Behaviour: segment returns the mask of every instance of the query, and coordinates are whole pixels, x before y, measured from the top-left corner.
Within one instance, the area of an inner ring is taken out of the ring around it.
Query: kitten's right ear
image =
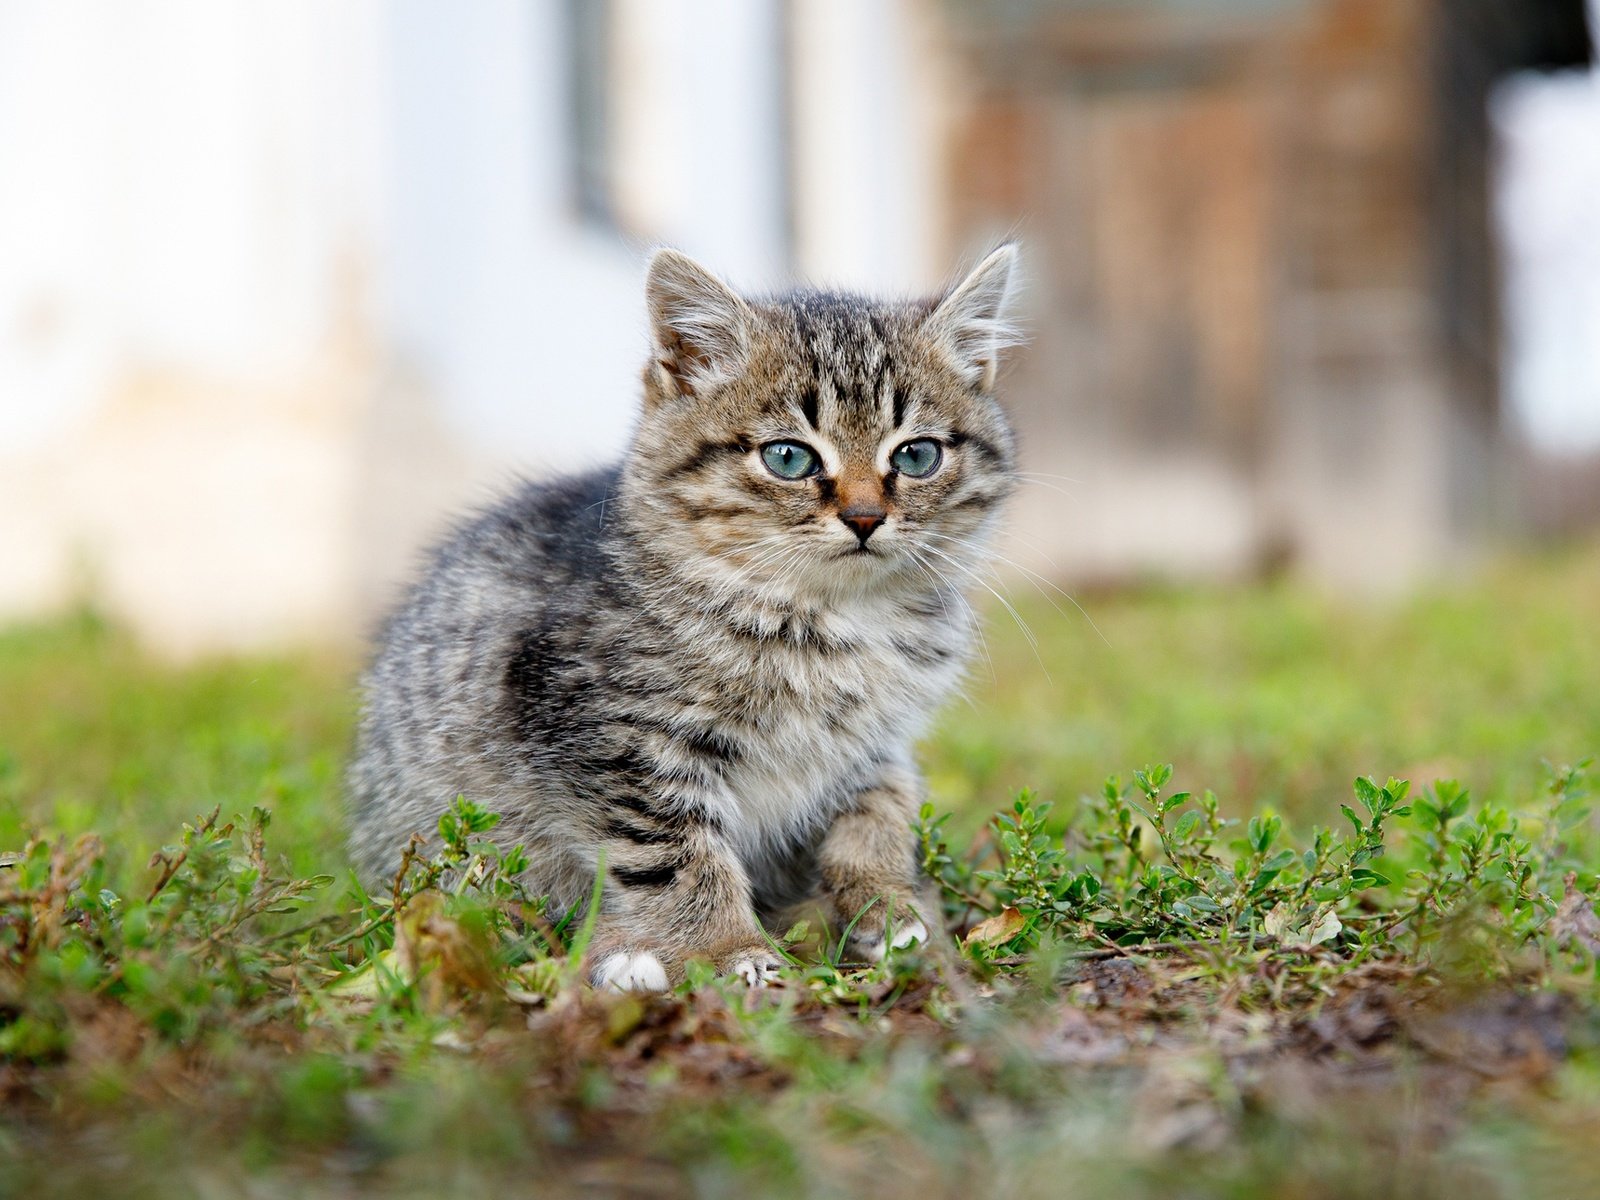
[[[743,300],[707,270],[679,251],[664,248],[653,255],[647,269],[646,294],[657,377],[665,396],[692,396],[737,376],[745,366],[753,314]]]
[[[1017,259],[1017,249],[1014,243],[1006,243],[994,250],[939,303],[923,324],[923,330],[936,340],[968,381],[987,393],[994,387],[1000,351],[1019,339],[1004,315]]]

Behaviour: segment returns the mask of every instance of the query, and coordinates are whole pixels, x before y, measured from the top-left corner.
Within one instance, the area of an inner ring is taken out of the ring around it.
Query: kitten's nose
[[[860,544],[864,546],[871,535],[885,520],[886,512],[882,509],[863,506],[850,506],[840,511],[838,515],[842,522],[854,531],[859,540]]]

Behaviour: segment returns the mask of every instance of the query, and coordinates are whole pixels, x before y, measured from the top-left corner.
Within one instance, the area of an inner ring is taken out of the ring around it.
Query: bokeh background
[[[342,796],[364,634],[449,514],[509,480],[614,457],[626,443],[647,343],[641,289],[649,247],[676,244],[752,290],[804,281],[902,293],[936,289],[1003,237],[1022,242],[1021,345],[1003,373],[1028,472],[1003,536],[972,676],[917,755],[955,854],[982,855],[1021,788],[1036,789],[1075,864],[1096,858],[1083,798],[1144,764],[1175,763],[1170,790],[1214,791],[1232,824],[1217,851],[1245,855],[1249,816],[1282,816],[1282,845],[1310,846],[1363,775],[1470,787],[1475,815],[1450,826],[1536,837],[1541,853],[1588,854],[1600,815],[1552,809],[1551,769],[1600,753],[1600,0],[0,0],[0,918],[0,1114],[0,1195],[302,1196],[547,1194],[1154,1196],[1546,1198],[1595,1195],[1600,1165],[1600,1036],[1593,972],[1418,916],[1377,926],[1373,891],[1342,917],[1394,951],[1312,954],[1228,938],[1162,965],[1042,954],[970,1019],[921,984],[800,984],[723,1022],[709,988],[664,1007],[552,1004],[529,1035],[520,1008],[489,1029],[434,989],[474,909],[413,906],[403,938],[441,957],[426,986],[366,1003],[317,964],[387,962],[370,900],[349,891]],[[234,907],[259,880],[224,842],[187,860],[192,884],[154,896],[193,824],[266,809],[270,863],[335,881],[279,926],[327,948],[281,975]],[[30,845],[101,846],[119,934],[102,950]],[[1390,836],[1388,905],[1432,844],[1419,810]],[[1460,867],[1496,896],[1513,857],[1502,847]],[[1596,894],[1593,859],[1568,883]]]
[[[1005,379],[1031,475],[1008,532],[1008,566],[1077,588],[1151,578],[1248,578],[1284,569],[1338,592],[1391,593],[1457,571],[1493,542],[1580,530],[1600,513],[1600,91],[1586,0],[478,0],[0,2],[0,622],[91,601],[166,653],[356,640],[448,510],[486,495],[513,471],[548,472],[616,455],[626,440],[645,341],[640,285],[647,248],[676,244],[750,289],[804,281],[899,292],[934,289],[995,240],[1019,237],[1027,258],[1018,312],[1029,336]]]

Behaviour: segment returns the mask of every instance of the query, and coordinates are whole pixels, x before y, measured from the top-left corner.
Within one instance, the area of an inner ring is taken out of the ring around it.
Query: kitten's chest
[[[726,791],[719,816],[750,866],[820,831],[859,789],[876,785],[876,773],[884,764],[905,762],[911,744],[959,679],[960,647],[940,643],[937,653],[920,651],[930,631],[902,626],[890,631],[866,631],[832,639],[774,640],[753,656],[727,644],[708,646],[709,667],[715,701],[727,714],[741,751],[725,772]]]

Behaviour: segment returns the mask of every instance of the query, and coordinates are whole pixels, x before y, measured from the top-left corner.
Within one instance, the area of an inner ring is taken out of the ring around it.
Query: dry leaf
[[[391,948],[379,953],[376,957],[357,969],[343,974],[325,990],[328,994],[342,1000],[362,1002],[378,1000],[382,993],[379,963],[384,972],[398,977],[398,965],[395,951]]]
[[[1017,908],[1008,906],[995,916],[989,917],[972,928],[965,938],[964,945],[997,945],[1005,943],[1021,933],[1025,926],[1025,920]]]
[[[1342,929],[1342,924],[1331,909],[1327,911],[1314,923],[1307,921],[1303,924],[1295,924],[1299,913],[1279,901],[1264,917],[1264,932],[1287,948],[1304,950],[1312,948],[1337,936]]]
[[[1576,943],[1593,955],[1600,955],[1600,918],[1589,898],[1576,887],[1576,874],[1569,872],[1564,879],[1564,896],[1550,922],[1550,930],[1558,945]]]
[[[415,897],[395,923],[395,953],[402,976],[416,987],[424,1008],[431,1012],[440,1013],[483,1003],[499,995],[491,954],[482,931],[469,928],[449,915],[442,898],[430,892]]]

